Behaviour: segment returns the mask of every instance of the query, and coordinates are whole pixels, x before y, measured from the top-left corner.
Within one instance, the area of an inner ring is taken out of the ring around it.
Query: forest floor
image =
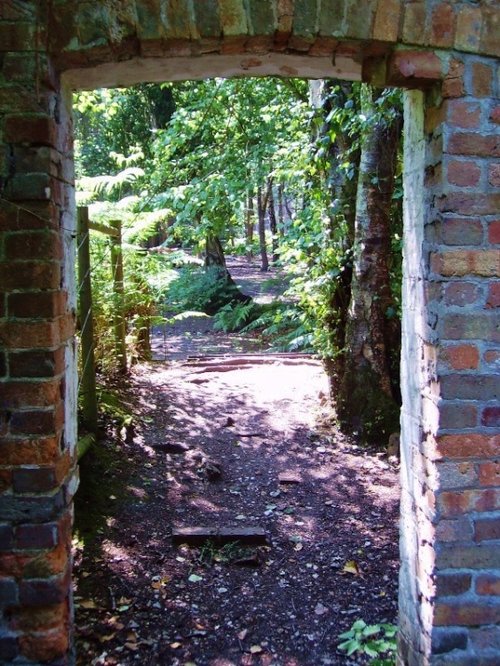
[[[157,361],[135,367],[122,397],[135,419],[121,431],[109,429],[96,454],[90,453],[81,462],[82,483],[76,499],[75,562],[75,594],[78,665],[251,666],[319,666],[369,663],[358,656],[347,657],[337,649],[340,634],[361,617],[368,623],[395,622],[397,608],[398,540],[398,500],[397,461],[358,446],[334,429],[327,399],[327,382],[320,363],[310,356],[269,354],[258,348],[258,341],[213,332],[204,319],[155,338]],[[176,529],[212,527],[217,535],[233,529],[240,539],[222,546],[215,538],[201,546],[183,544],[189,537],[172,538]],[[243,275],[233,275],[261,298],[277,297],[278,284],[243,266]]]

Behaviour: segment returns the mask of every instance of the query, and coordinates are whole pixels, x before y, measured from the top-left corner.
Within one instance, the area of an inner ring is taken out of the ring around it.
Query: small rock
[[[223,427],[231,427],[235,425],[235,421],[231,416],[227,417],[226,422]]]
[[[184,454],[189,450],[189,446],[183,443],[179,442],[164,442],[166,443],[151,444],[151,446],[155,451],[164,453],[175,454]]]
[[[219,481],[222,477],[222,465],[213,461],[206,460],[203,466],[203,470],[207,478],[210,482],[214,482]]]

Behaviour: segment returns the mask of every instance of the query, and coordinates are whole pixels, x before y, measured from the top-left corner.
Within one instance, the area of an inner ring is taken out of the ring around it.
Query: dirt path
[[[136,368],[129,393],[141,420],[117,437],[106,440],[100,460],[86,459],[82,467],[83,485],[77,497],[76,591],[78,664],[139,664],[215,666],[313,666],[366,663],[359,658],[348,658],[337,651],[337,636],[361,616],[368,622],[395,621],[398,559],[398,490],[396,465],[354,446],[332,428],[325,414],[326,381],[320,363],[308,357],[242,355],[180,360]],[[256,528],[266,544],[191,547],[173,543],[172,534],[177,528],[194,527],[239,530],[242,539]]]

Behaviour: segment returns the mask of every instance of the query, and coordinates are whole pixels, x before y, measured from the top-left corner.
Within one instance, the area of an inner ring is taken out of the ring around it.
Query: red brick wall
[[[224,54],[240,60],[275,52],[318,58],[350,58],[363,65],[364,75],[374,82],[424,90],[418,103],[426,107],[421,129],[422,181],[408,209],[406,238],[407,268],[407,394],[403,422],[403,483],[401,619],[401,664],[492,664],[500,661],[499,548],[500,486],[498,477],[500,408],[498,396],[500,359],[499,305],[500,301],[499,74],[499,10],[495,3],[381,0],[328,3],[315,0],[272,0],[268,3],[221,0],[182,3],[166,0],[161,14],[157,2],[124,0],[118,3],[34,0],[3,0],[0,11],[0,662],[69,664],[71,627],[70,542],[74,473],[75,417],[73,332],[74,293],[72,239],[74,220],[69,101],[61,91],[59,73],[70,68],[88,68],[80,81],[102,64],[113,81],[113,64],[138,56],[153,71],[148,57],[182,57]]]

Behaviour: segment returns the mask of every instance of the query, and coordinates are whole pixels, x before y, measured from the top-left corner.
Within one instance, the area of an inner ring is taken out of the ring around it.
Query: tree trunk
[[[272,236],[272,260],[273,264],[277,262],[279,258],[278,249],[278,228],[276,216],[273,186],[272,178],[270,178],[268,182],[268,193],[267,195],[270,229]]]
[[[246,246],[247,248],[246,255],[249,260],[253,258],[253,249],[254,227],[254,202],[253,197],[251,192],[248,192],[247,203],[245,224]]]
[[[391,354],[400,339],[397,319],[387,319],[388,308],[393,304],[390,286],[391,219],[390,212],[402,119],[399,113],[390,120],[379,119],[363,140],[358,182],[355,223],[354,260],[350,302],[346,330],[346,348],[344,360],[344,371],[337,403],[339,419],[348,430],[357,433],[363,441],[385,446],[390,433],[399,428],[399,410],[391,374]],[[365,116],[376,113],[370,89],[363,104]]]
[[[284,194],[283,189],[284,191],[283,183],[278,184],[278,227],[280,238],[284,238],[285,234],[284,207]]]
[[[265,223],[265,215],[267,204],[267,196],[263,196],[262,187],[259,186],[257,196],[258,222],[259,241],[261,260],[261,272],[267,272],[269,269],[269,263],[266,244]]]
[[[220,240],[216,234],[209,230],[206,235],[205,256],[205,267],[208,269],[215,269],[215,279],[220,280],[220,288],[212,300],[207,306],[207,313],[211,315],[216,313],[220,308],[229,303],[234,302],[248,303],[253,299],[241,292],[231,276],[227,268],[223,248]]]

